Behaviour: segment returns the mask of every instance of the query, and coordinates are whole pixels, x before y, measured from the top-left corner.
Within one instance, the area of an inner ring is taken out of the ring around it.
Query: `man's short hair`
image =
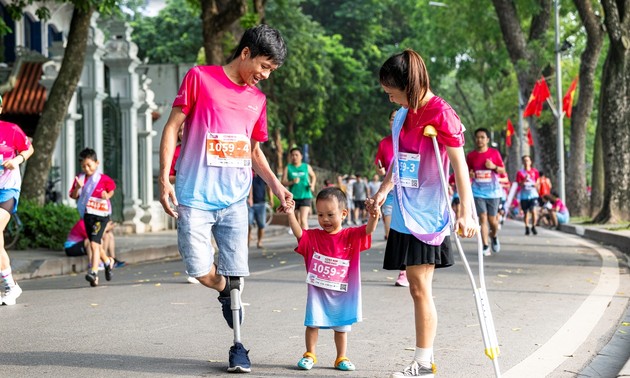
[[[475,129],[474,135],[476,136],[478,132],[483,132],[485,133],[487,138],[490,139],[490,133],[488,129],[482,127]]]
[[[247,29],[243,35],[230,61],[238,57],[246,46],[251,51],[251,58],[258,56],[262,56],[267,57],[279,66],[283,64],[287,55],[287,47],[279,31],[261,23],[260,25]]]
[[[98,161],[97,156],[97,154],[95,150],[91,148],[86,148],[80,152],[79,155],[79,160],[82,161],[86,159],[90,159],[94,161]]]

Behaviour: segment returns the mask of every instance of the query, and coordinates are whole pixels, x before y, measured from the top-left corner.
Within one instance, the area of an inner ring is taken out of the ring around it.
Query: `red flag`
[[[531,132],[531,128],[528,129],[527,137],[528,145],[530,146],[534,146],[534,142],[533,139]]]
[[[540,117],[544,102],[550,97],[550,92],[545,80],[542,76],[535,84],[525,109],[523,113],[523,117],[528,117],[534,115],[537,117]]]
[[[507,122],[506,141],[506,143],[507,147],[511,147],[512,143],[512,136],[514,133],[514,129],[510,119],[508,119]]]
[[[567,92],[563,98],[563,110],[569,119],[571,117],[574,98],[577,85],[578,78],[576,77],[572,82]]]

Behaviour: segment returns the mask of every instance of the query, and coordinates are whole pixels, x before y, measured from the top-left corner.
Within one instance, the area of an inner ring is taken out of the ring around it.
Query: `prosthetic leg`
[[[477,233],[478,256],[479,266],[479,287],[477,287],[476,281],[463,250],[459,238],[455,225],[455,219],[451,214],[451,228],[455,243],[461,258],[464,264],[470,280],[473,290],[473,294],[475,301],[485,349],[485,353],[492,361],[496,377],[501,377],[498,361],[499,350],[498,341],[487,295],[484,274],[483,258],[482,247],[483,247],[480,232]],[[430,137],[432,140],[438,165],[441,160],[437,140],[437,132],[433,126],[426,126],[424,130],[424,136]],[[444,173],[442,169],[438,169],[445,198],[448,199],[448,188]],[[473,202],[472,207],[474,221],[478,221],[475,206]]]
[[[247,373],[251,372],[251,363],[248,356],[248,352],[242,344],[240,332],[242,308],[241,295],[242,289],[244,285],[244,281],[242,277],[226,277],[230,290],[230,308],[232,312],[232,326],[234,333],[234,345],[230,348],[229,357],[229,363],[228,372],[239,373]]]

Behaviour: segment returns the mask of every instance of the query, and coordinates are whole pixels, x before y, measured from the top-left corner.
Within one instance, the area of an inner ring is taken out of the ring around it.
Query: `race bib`
[[[402,187],[419,188],[418,178],[418,174],[420,162],[420,155],[411,153],[399,152],[398,162],[399,172],[399,176],[400,182]]]
[[[105,217],[109,216],[109,208],[108,201],[105,199],[93,197],[89,197],[86,207],[86,213],[89,214]]]
[[[207,154],[207,165],[218,167],[252,167],[250,141],[245,135],[235,134],[208,133],[206,146]]]
[[[314,252],[307,274],[306,283],[315,286],[330,290],[346,292],[348,288],[348,271],[350,264],[349,260],[330,257]]]
[[[490,170],[479,170],[475,171],[475,179],[477,183],[491,183],[492,181],[492,171]]]
[[[528,178],[524,183],[524,190],[531,191],[535,189],[535,182],[532,180]]]

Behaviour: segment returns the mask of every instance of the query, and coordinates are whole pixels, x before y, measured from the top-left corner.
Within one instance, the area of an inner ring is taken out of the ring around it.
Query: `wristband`
[[[23,164],[26,160],[26,158],[20,153],[17,155],[23,158],[23,162],[19,164]]]

